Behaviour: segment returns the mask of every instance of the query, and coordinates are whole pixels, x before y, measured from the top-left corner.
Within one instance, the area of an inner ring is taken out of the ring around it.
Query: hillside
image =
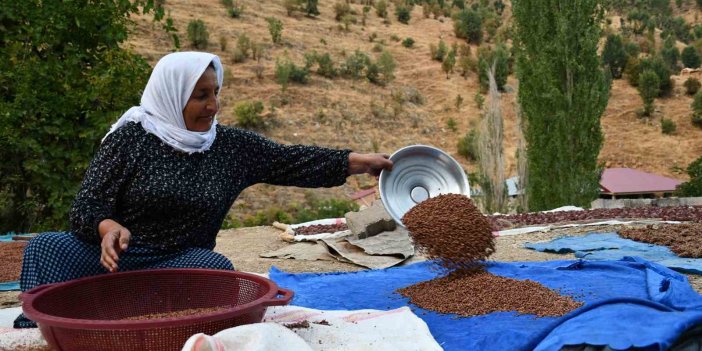
[[[166,0],[165,5],[179,31],[183,50],[192,50],[187,39],[186,30],[189,20],[202,19],[210,32],[208,50],[221,56],[228,71],[222,91],[220,123],[235,124],[233,108],[238,101],[259,99],[266,107],[264,113],[269,128],[260,132],[281,143],[301,143],[350,148],[362,152],[392,152],[400,147],[418,143],[434,145],[449,152],[471,173],[476,166],[457,154],[457,140],[479,122],[480,112],[474,100],[478,87],[478,78],[473,72],[465,79],[455,72],[447,79],[438,61],[431,60],[429,47],[442,39],[448,44],[465,41],[455,38],[451,18],[424,18],[421,7],[415,5],[409,25],[397,22],[392,4],[389,10],[390,24],[384,24],[374,11],[370,12],[365,26],[353,23],[347,32],[334,18],[334,1],[319,3],[320,16],[311,19],[298,12],[289,18],[281,0],[242,0],[246,10],[241,18],[231,18],[220,1],[204,0]],[[624,80],[615,80],[608,106],[602,120],[606,140],[599,159],[609,167],[629,167],[681,179],[687,176],[679,171],[702,153],[702,130],[692,127],[689,117],[692,98],[684,95],[682,84],[685,78],[675,76],[676,88],[672,97],[656,100],[657,112],[651,121],[641,121],[636,114],[642,103],[637,91]],[[361,79],[355,82],[344,78],[327,79],[313,73],[307,85],[291,84],[284,96],[274,77],[276,58],[288,55],[297,65],[303,65],[306,52],[330,53],[337,65],[357,49],[377,58],[379,54],[372,49],[379,43],[391,52],[397,64],[394,81],[383,88]],[[126,46],[145,57],[152,64],[173,48],[169,37],[147,17],[135,18],[136,25]],[[245,191],[234,206],[244,213],[274,205],[282,207],[293,201],[304,201],[305,190],[259,185]],[[514,158],[516,147],[515,113],[516,79],[510,75],[502,101],[505,124],[506,175],[511,176],[516,174]],[[237,38],[243,34],[266,47],[260,63],[250,59],[234,64],[233,54]],[[376,181],[367,177],[357,177],[341,188],[315,190],[315,195],[343,197],[362,187],[372,186]],[[283,22],[282,45],[273,45],[265,17],[276,17]],[[663,135],[660,130],[660,116],[672,119],[677,125],[676,135]],[[418,90],[426,102],[420,105],[399,98],[398,92]],[[697,8],[691,6],[683,13],[689,21],[698,21]],[[397,39],[414,38],[414,47],[405,49]],[[509,20],[510,10],[509,3],[502,16],[504,22]],[[220,47],[220,37],[226,38],[227,48],[223,51]],[[458,111],[455,102],[458,94],[464,102]],[[254,71],[259,65],[264,69],[260,80]],[[350,4],[358,13],[362,13],[362,4]],[[456,121],[455,131],[448,127],[449,118]],[[374,33],[378,36],[372,43],[368,38]],[[478,47],[472,46],[474,56]]]

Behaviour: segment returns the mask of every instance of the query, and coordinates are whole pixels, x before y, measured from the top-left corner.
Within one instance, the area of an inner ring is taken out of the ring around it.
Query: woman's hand
[[[105,219],[99,223],[98,230],[102,239],[101,244],[101,255],[100,262],[109,272],[116,272],[118,269],[119,254],[127,249],[131,235],[130,231],[115,221],[110,219]]]
[[[392,171],[393,162],[389,160],[389,155],[385,154],[361,154],[353,152],[349,154],[349,175],[366,173],[378,177],[382,170]]]

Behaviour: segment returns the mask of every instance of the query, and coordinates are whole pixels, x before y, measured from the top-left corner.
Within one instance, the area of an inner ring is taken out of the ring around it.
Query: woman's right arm
[[[128,243],[131,233],[123,226],[116,210],[120,190],[127,180],[135,158],[131,151],[134,147],[135,141],[121,129],[107,136],[87,169],[80,189],[74,201],[69,215],[72,232],[82,240],[94,244],[101,244],[103,253],[101,263],[109,270],[116,269],[116,261],[123,245]]]

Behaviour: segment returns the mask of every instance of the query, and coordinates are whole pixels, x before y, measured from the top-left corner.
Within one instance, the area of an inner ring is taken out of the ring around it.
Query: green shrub
[[[487,91],[488,85],[488,70],[490,70],[494,62],[495,68],[494,76],[498,89],[502,91],[507,81],[509,73],[509,52],[504,44],[499,44],[492,50],[485,47],[480,47],[478,54],[479,58],[478,63],[478,76],[481,89],[483,92]]]
[[[694,68],[698,68],[701,61],[700,56],[697,50],[694,46],[688,46],[683,49],[682,56],[682,61],[685,67]]]
[[[470,161],[477,161],[479,156],[477,143],[478,139],[478,133],[476,129],[471,129],[465,136],[459,139],[457,147],[459,155],[464,157]]]
[[[617,35],[608,35],[602,54],[602,61],[609,69],[613,78],[618,79],[622,77],[623,72],[627,59],[627,54],[624,47],[621,36]]]
[[[695,95],[699,90],[702,85],[699,81],[698,79],[690,77],[684,82],[684,86],[686,90],[686,94],[689,95]]]
[[[319,74],[327,78],[335,78],[338,73],[335,67],[334,68],[334,63],[329,53],[325,53],[324,55],[318,56],[317,61],[319,66],[317,72]]]
[[[250,52],[252,47],[252,43],[251,41],[246,34],[241,34],[237,40],[237,48],[243,56],[244,58],[248,58],[250,56]]]
[[[303,9],[307,16],[312,17],[320,15],[320,13],[317,7],[318,3],[318,0],[302,0],[301,2]]]
[[[671,36],[666,39],[663,47],[661,50],[661,56],[663,60],[668,66],[671,69],[677,70],[677,64],[680,57],[680,53],[675,44],[675,37]]]
[[[474,97],[474,100],[478,109],[482,109],[484,105],[485,99],[482,94],[478,91],[477,91]]]
[[[295,204],[289,206],[285,209],[273,206],[266,210],[259,211],[252,215],[247,216],[241,221],[235,218],[226,220],[225,223],[229,228],[242,226],[246,227],[270,225],[275,221],[288,224],[295,224],[307,222],[320,219],[337,218],[343,217],[347,212],[354,212],[359,210],[359,205],[352,200],[338,199],[318,200],[313,198],[306,201],[306,203],[301,205]]]
[[[692,124],[698,127],[702,127],[702,90],[694,94],[692,105],[691,103],[692,113],[691,120]]]
[[[453,118],[449,118],[447,122],[447,128],[452,131],[455,132],[457,131],[457,123]]]
[[[402,6],[396,6],[395,10],[396,16],[399,22],[404,24],[408,24],[411,18],[411,12],[410,8],[400,5]]]
[[[654,71],[646,69],[648,70],[643,71],[639,77],[638,89],[644,105],[643,116],[651,116],[654,108],[653,103],[656,96],[658,96],[660,89],[660,81],[658,77]]]
[[[347,77],[356,80],[360,78],[364,75],[364,71],[366,67],[370,64],[370,58],[364,53],[358,50],[356,50],[352,55],[348,56],[346,60],[342,66],[342,74]]]
[[[198,19],[196,20],[191,20],[188,25],[187,30],[187,34],[192,46],[198,49],[206,49],[208,45],[209,34],[205,24],[202,20]]]
[[[233,3],[228,7],[228,13],[230,17],[235,18],[240,18],[243,14],[245,9],[244,5],[239,3],[239,1],[229,1]]]
[[[265,18],[268,23],[268,27],[272,40],[274,44],[279,44],[282,39],[283,23],[279,19],[272,17]]]
[[[317,52],[313,50],[313,51],[304,53],[304,57],[305,63],[304,67],[309,70],[318,62],[318,58],[319,56]]]
[[[687,182],[680,184],[676,189],[675,195],[680,196],[688,197],[695,196],[702,196],[702,157],[700,157],[688,165],[687,170],[688,175],[691,179]]]
[[[638,43],[631,41],[627,42],[626,42],[625,46],[625,50],[627,55],[627,61],[629,57],[638,57],[641,52],[641,48]]]
[[[286,91],[290,81],[290,77],[292,73],[293,65],[288,59],[284,60],[276,59],[275,76],[276,80],[281,86],[281,90],[283,93]]]
[[[699,128],[702,128],[702,115],[693,113],[691,116],[691,123],[695,126]]]
[[[442,63],[442,69],[446,75],[446,78],[449,79],[451,73],[453,73],[454,68],[456,61],[456,51],[452,49],[449,52],[444,59]]]
[[[381,86],[391,82],[395,78],[394,73],[397,65],[392,55],[389,51],[385,50],[382,53],[376,63],[378,67],[381,78]]]
[[[264,122],[261,113],[264,108],[262,101],[244,101],[236,104],[234,109],[234,113],[236,117],[239,127],[247,129],[262,129],[264,126]]]
[[[337,21],[341,21],[344,16],[352,14],[351,13],[351,8],[349,4],[345,2],[338,2],[334,4],[335,20]]]
[[[693,99],[693,103],[692,101],[691,106],[693,113],[700,115],[702,115],[702,91],[698,91],[694,96]]]
[[[470,43],[480,44],[482,40],[482,20],[481,16],[477,11],[464,9],[457,13],[454,19],[454,29],[455,35],[459,38],[464,38]]]
[[[676,125],[674,121],[670,119],[666,118],[662,118],[661,121],[661,129],[662,133],[667,135],[674,134],[676,130]]]
[[[674,84],[670,77],[671,76],[671,72],[667,64],[663,61],[661,57],[658,56],[650,58],[647,58],[640,61],[639,70],[641,72],[648,70],[655,72],[659,79],[659,96],[669,96],[672,92]]]
[[[637,57],[630,56],[627,61],[624,71],[624,75],[631,86],[636,87],[638,86],[638,81],[639,77],[640,61]]]
[[[471,71],[476,71],[478,66],[477,62],[473,57],[468,55],[469,56],[460,56],[457,63],[458,69],[461,75],[462,76],[467,79],[468,76]]]
[[[407,48],[412,48],[415,42],[411,37],[407,37],[402,41],[402,45]]]
[[[383,18],[387,18],[387,2],[384,0],[380,0],[375,3],[376,14],[380,17]]]
[[[291,63],[292,67],[290,76],[290,80],[293,82],[301,84],[307,84],[309,80],[309,69],[305,67],[299,67]]]
[[[380,77],[380,70],[377,64],[372,62],[371,62],[367,65],[366,70],[366,77],[368,81],[374,84],[380,85],[384,85]]]
[[[435,48],[435,49],[432,53],[432,59],[438,61],[443,62],[444,58],[448,52],[448,48],[443,40],[440,40],[438,46],[433,48]],[[430,46],[430,52],[432,51],[432,46],[431,48]]]

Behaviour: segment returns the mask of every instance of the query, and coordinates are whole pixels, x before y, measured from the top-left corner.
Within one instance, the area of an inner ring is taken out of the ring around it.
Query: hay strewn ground
[[[258,257],[259,254],[289,245],[278,238],[279,230],[269,226],[256,227],[221,231],[218,238],[216,250],[229,258],[239,270],[250,272],[265,273],[273,266],[285,271],[294,272],[318,272],[351,271],[361,270],[362,267],[337,261],[301,261],[289,259],[271,259]],[[607,232],[619,230],[624,226],[603,226],[601,227],[570,228],[541,233],[533,233],[501,237],[496,238],[496,251],[490,258],[491,260],[511,262],[516,261],[535,261],[576,259],[572,254],[563,255],[539,252],[523,248],[524,243],[547,241],[565,235],[583,235],[592,231]],[[0,292],[0,308],[19,306],[19,292]],[[702,276],[692,275],[686,275],[697,292],[702,293]],[[420,260],[416,256],[411,261]]]

